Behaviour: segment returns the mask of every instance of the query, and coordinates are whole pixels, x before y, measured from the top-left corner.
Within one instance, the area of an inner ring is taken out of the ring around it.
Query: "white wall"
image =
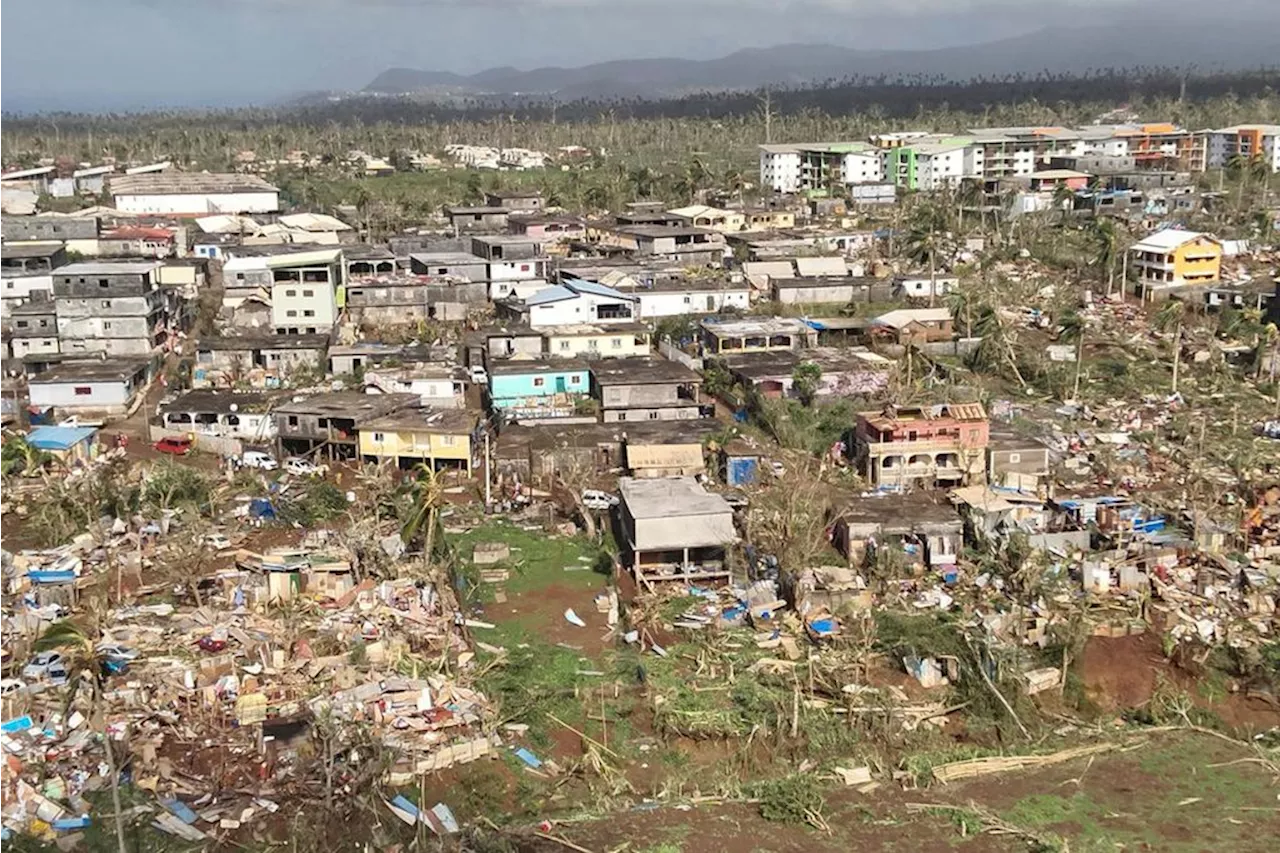
[[[130,401],[130,395],[124,380],[88,381],[80,383],[34,383],[30,385],[29,392],[30,401],[33,406],[42,407],[52,406],[63,409],[126,409]],[[76,394],[77,388],[88,392]]]
[[[646,319],[669,316],[718,312],[727,307],[732,307],[746,311],[749,307],[749,289],[744,287],[740,289],[685,291],[659,291],[647,292],[639,291],[634,294],[638,301],[638,319]]]
[[[793,193],[799,191],[800,179],[800,156],[798,152],[776,153],[761,150],[760,155],[760,181],[762,186],[768,187],[777,192]]]
[[[123,212],[164,214],[263,213],[279,211],[279,192],[243,192],[234,193],[164,194],[114,195],[114,206]]]
[[[325,282],[279,282],[274,284],[271,291],[272,305],[272,323],[278,328],[289,327],[314,328],[327,332],[334,325],[336,318],[336,299],[333,285]]]
[[[10,309],[26,302],[34,291],[43,291],[52,295],[52,275],[34,275],[30,276],[17,276],[4,278],[0,284],[0,310],[6,318]]]
[[[551,286],[548,282],[540,278],[490,282],[489,290],[489,299],[496,300],[512,296],[520,299],[526,299],[538,292]]]
[[[544,277],[546,260],[532,259],[522,259],[524,260],[496,261],[488,263],[488,278],[492,281],[509,281],[540,278]]]
[[[842,168],[845,183],[849,184],[858,183],[876,183],[882,181],[884,172],[882,158],[878,152],[852,153],[844,155]]]
[[[545,304],[532,306],[530,310],[530,326],[534,328],[558,325],[568,325],[588,323],[596,324],[623,323],[634,322],[636,317],[597,319],[597,308],[601,305],[616,305],[621,303],[616,300],[585,294],[576,297]],[[633,316],[636,310],[632,302]]]
[[[48,337],[32,337],[12,338],[11,343],[13,355],[16,359],[32,354],[60,353],[59,342],[56,336]]]

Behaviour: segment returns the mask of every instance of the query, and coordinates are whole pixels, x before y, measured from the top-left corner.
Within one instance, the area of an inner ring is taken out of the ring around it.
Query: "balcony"
[[[920,452],[959,452],[962,448],[959,438],[936,438],[910,441],[867,442],[869,454],[874,457],[908,454]]]

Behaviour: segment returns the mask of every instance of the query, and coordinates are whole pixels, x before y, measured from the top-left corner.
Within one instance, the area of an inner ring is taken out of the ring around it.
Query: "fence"
[[[695,371],[701,371],[703,367],[703,360],[685,353],[673,344],[669,338],[665,338],[659,342],[658,351],[666,358],[681,364]]]
[[[242,455],[244,448],[242,442],[238,439],[210,435],[196,431],[188,431],[169,429],[157,424],[149,424],[149,432],[150,440],[154,442],[166,437],[185,438],[191,439],[197,451],[217,455],[221,457]]]

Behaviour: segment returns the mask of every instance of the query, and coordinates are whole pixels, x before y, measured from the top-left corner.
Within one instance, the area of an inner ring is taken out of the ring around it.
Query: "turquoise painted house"
[[[491,364],[489,370],[489,393],[493,406],[502,411],[511,419],[531,419],[573,416],[577,402],[588,396],[590,390],[589,369],[585,363],[568,359],[557,359],[553,361],[515,361]]]

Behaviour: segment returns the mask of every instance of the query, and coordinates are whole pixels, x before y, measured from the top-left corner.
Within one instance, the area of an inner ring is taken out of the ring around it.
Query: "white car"
[[[488,379],[487,372],[484,366],[480,365],[472,365],[469,369],[469,376],[471,383],[479,385],[488,385]]]
[[[285,460],[284,469],[287,473],[299,476],[316,476],[323,473],[320,467],[309,461],[298,457],[290,457]]]
[[[123,661],[132,661],[138,659],[140,653],[135,649],[131,647],[116,643],[102,643],[97,648],[98,653],[108,658]]]
[[[27,684],[20,679],[14,678],[5,678],[0,680],[0,695],[6,696],[26,690]]]
[[[209,534],[204,537],[204,543],[214,550],[224,550],[230,548],[232,544],[230,539],[223,534],[217,533],[213,534]]]
[[[64,657],[59,652],[41,652],[34,656],[22,671],[22,677],[29,681],[38,681],[42,679],[46,679],[55,684],[61,684],[67,682],[68,676]]]
[[[264,470],[274,470],[279,467],[279,463],[270,454],[260,451],[245,451],[240,458],[241,466],[248,468],[254,468]]]
[[[601,511],[610,509],[610,508],[619,504],[620,500],[617,496],[599,490],[587,489],[582,492],[582,503],[588,509]]]

